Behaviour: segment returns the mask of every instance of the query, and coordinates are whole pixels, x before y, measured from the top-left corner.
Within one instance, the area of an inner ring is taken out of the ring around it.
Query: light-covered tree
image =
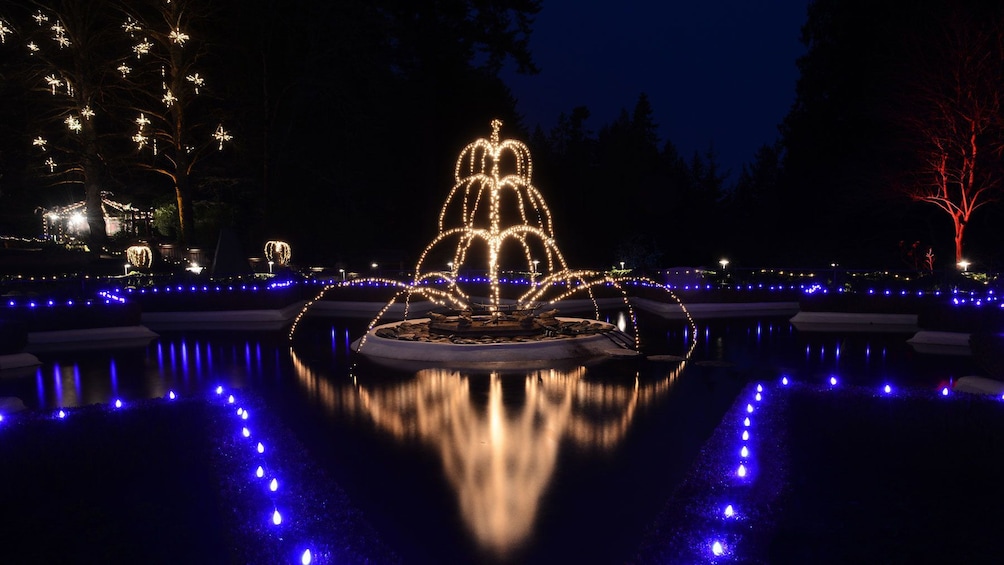
[[[168,179],[173,187],[177,206],[181,240],[191,243],[194,233],[194,192],[196,184],[193,173],[200,161],[212,151],[222,150],[232,137],[223,125],[216,107],[210,103],[209,86],[199,67],[200,62],[207,54],[207,41],[197,33],[198,23],[211,20],[206,3],[187,0],[149,0],[127,4],[125,18],[120,27],[132,42],[132,56],[118,66],[122,78],[128,87],[126,93],[135,128],[131,138],[139,153],[138,166]]]
[[[35,110],[28,118],[31,145],[34,149],[37,171],[51,184],[71,183],[83,185],[90,242],[95,245],[103,243],[106,236],[102,206],[102,192],[107,189],[107,156],[103,150],[113,121],[114,106],[109,95],[108,85],[114,74],[113,55],[120,38],[109,25],[108,2],[100,0],[70,0],[61,2],[10,3],[7,7],[8,13],[0,14],[0,37],[5,57],[18,60],[17,80],[23,81],[27,89],[39,95],[31,107]]]

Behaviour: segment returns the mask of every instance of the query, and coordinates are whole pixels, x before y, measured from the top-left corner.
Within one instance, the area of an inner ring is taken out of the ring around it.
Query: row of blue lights
[[[756,478],[757,465],[753,455],[755,449],[751,446],[754,439],[756,414],[763,408],[762,404],[768,393],[767,387],[758,383],[747,392],[748,397],[737,400],[737,404],[741,405],[745,400],[746,406],[738,415],[742,419],[738,427],[741,431],[739,447],[736,458],[731,460],[731,466],[723,471],[725,477],[728,496],[716,506],[722,530],[719,534],[710,536],[705,541],[702,551],[711,563],[727,561],[740,561],[737,550],[741,537],[736,528],[729,526],[745,520],[744,507],[737,501],[743,499],[744,492]],[[889,383],[884,383],[878,389],[878,395],[892,397],[898,391]],[[830,375],[826,381],[826,389],[833,390],[841,385],[840,379],[835,375]],[[953,387],[950,383],[937,390],[938,396],[945,398],[953,396]],[[787,388],[795,383],[788,375],[782,375],[779,380],[780,389]],[[1004,394],[999,400],[1004,401]]]
[[[12,299],[8,299],[6,303],[8,308],[22,308],[34,309],[42,307],[63,307],[86,306],[91,306],[101,302],[109,304],[109,300],[100,301],[92,299],[78,300],[68,299],[64,300],[42,299],[29,299],[22,301]]]
[[[266,453],[272,454],[266,450],[265,440],[257,438],[256,434],[252,434],[250,412],[239,405],[234,394],[226,393],[222,386],[217,386],[215,393],[217,397],[224,398],[224,404],[229,407],[238,406],[233,413],[239,424],[241,436],[248,441],[254,480],[267,495],[271,502],[271,509],[259,518],[270,528],[281,529],[284,524],[288,524],[290,511],[283,507],[280,489],[288,490],[285,485],[281,485],[277,476],[271,471]],[[303,565],[311,565],[316,558],[308,544],[301,544],[295,551],[295,561]],[[52,418],[60,420],[72,419],[72,410],[60,408],[52,413]],[[117,411],[125,408],[124,402],[117,398],[110,404]],[[179,396],[172,390],[164,397],[170,401],[176,400]],[[0,413],[0,423],[4,422],[4,416]],[[281,532],[277,539],[283,540]]]

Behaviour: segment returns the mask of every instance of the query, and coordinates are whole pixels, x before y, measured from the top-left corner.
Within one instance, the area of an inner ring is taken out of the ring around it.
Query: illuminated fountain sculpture
[[[609,273],[570,269],[555,241],[550,211],[538,189],[531,182],[532,164],[528,147],[517,140],[500,140],[501,121],[493,120],[491,139],[477,139],[462,150],[455,167],[455,182],[439,215],[438,233],[421,254],[412,282],[396,283],[400,289],[371,323],[366,334],[353,343],[353,350],[371,357],[424,362],[520,362],[527,363],[608,355],[636,355],[638,346],[634,310],[622,285],[630,281],[663,286],[641,278],[613,276]],[[600,316],[596,293],[601,286],[613,289],[618,306],[627,307],[635,337],[631,337],[612,324],[600,321],[556,316],[558,302],[576,297],[587,297],[596,318]],[[415,296],[443,309],[420,319],[408,320],[408,311]],[[502,297],[503,272],[510,278],[526,277],[523,293],[517,296]],[[404,300],[404,321],[379,323],[392,306]],[[486,272],[486,277],[461,278],[462,272]],[[328,290],[330,286],[305,306],[301,315]],[[449,266],[447,270],[428,267],[432,264]],[[479,287],[482,296],[471,290]],[[290,332],[295,332],[299,317]]]

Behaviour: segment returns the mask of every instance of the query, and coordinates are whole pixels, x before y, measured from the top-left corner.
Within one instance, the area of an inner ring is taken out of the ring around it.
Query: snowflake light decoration
[[[138,144],[138,149],[141,151],[146,144],[149,138],[141,133],[143,132],[139,132],[132,136],[132,141]]]
[[[128,66],[123,63],[118,68],[117,66],[117,70],[121,73],[123,78],[124,78],[129,74],[131,73],[132,69]]]
[[[177,99],[173,94],[170,89],[168,89],[162,99],[166,107],[171,107]]]
[[[49,19],[40,9],[32,17],[36,22],[40,26],[44,25],[44,23],[49,21]]]
[[[33,42],[29,42],[25,45],[31,53],[36,53],[40,50],[38,46]]]
[[[185,78],[195,86],[195,93],[199,95],[199,88],[204,85],[204,78],[200,77],[198,73],[191,74]]]
[[[68,116],[64,121],[68,128],[78,134],[82,129],[82,125],[79,119],[75,116]]]
[[[144,41],[134,46],[133,50],[139,60],[144,54],[148,54],[153,46],[153,44],[144,38]]]
[[[141,31],[141,26],[133,19],[130,17],[122,24],[122,28],[124,31],[132,36],[136,32]]]
[[[49,166],[50,172],[54,172],[54,171],[56,167],[56,163],[52,157],[50,157],[45,161],[45,165]]]
[[[148,125],[152,122],[146,117],[144,113],[140,113],[139,117],[135,121],[141,131]]]
[[[169,38],[175,43],[183,47],[184,43],[191,37],[189,35],[184,33],[179,29],[175,29],[169,34]]]
[[[88,105],[81,109],[81,115],[83,118],[88,120],[95,115],[95,112],[91,109],[89,105]]]
[[[54,75],[49,75],[44,79],[51,88],[52,94],[55,95],[56,93],[56,88],[62,85],[62,80],[58,78]]]
[[[219,150],[222,150],[224,142],[230,141],[233,137],[228,133],[224,129],[221,123],[213,135],[214,138],[219,141]]]
[[[40,136],[32,140],[32,146],[39,147],[42,151],[46,151],[47,140]]]
[[[13,34],[13,31],[3,19],[0,19],[0,43],[5,43],[8,34]]]

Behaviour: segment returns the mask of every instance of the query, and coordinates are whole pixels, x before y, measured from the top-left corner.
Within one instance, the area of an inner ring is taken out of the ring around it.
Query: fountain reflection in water
[[[350,384],[338,384],[317,373],[292,351],[292,365],[300,383],[312,399],[334,414],[368,417],[380,430],[402,443],[416,440],[432,448],[439,456],[446,477],[455,492],[464,523],[481,548],[503,558],[519,549],[534,529],[540,501],[555,472],[560,447],[566,440],[579,447],[604,451],[613,450],[627,433],[638,410],[664,396],[688,363],[684,359],[668,365],[664,377],[653,382],[610,383],[587,379],[585,366],[522,372],[524,385],[522,405],[504,395],[501,374],[490,372],[486,401],[482,394],[471,394],[471,377],[462,372],[443,368],[429,368],[418,371],[412,379],[389,385],[364,385],[355,376]]]

